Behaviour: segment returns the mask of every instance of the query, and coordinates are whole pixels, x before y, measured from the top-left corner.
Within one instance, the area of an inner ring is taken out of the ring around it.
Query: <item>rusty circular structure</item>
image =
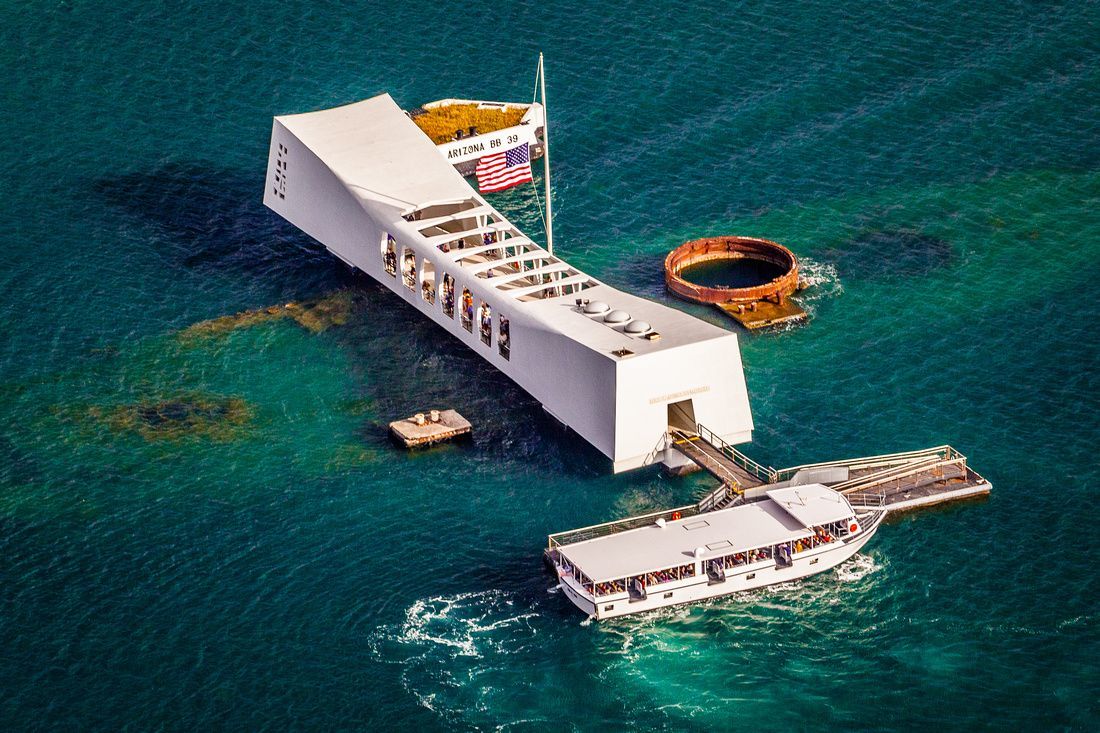
[[[789,249],[773,241],[757,238],[737,236],[722,236],[692,240],[671,251],[665,259],[665,277],[667,289],[684,299],[708,304],[731,303],[749,303],[761,301],[782,302],[799,288],[798,260]],[[783,274],[765,283],[749,287],[718,287],[698,285],[685,279],[681,274],[686,268],[708,262],[740,259],[753,259],[769,263],[780,268]]]

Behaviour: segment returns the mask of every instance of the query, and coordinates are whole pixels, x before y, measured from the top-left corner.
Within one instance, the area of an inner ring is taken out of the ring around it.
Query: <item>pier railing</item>
[[[670,521],[696,515],[702,513],[698,505],[693,504],[676,508],[618,520],[549,535],[548,542],[548,548],[552,550],[558,547],[637,528],[654,524],[659,519]]]
[[[879,455],[862,458],[831,461],[794,466],[776,471],[776,482],[791,479],[797,472],[807,469],[838,467],[846,467],[851,471],[884,468],[927,461],[933,459],[940,461],[965,461],[967,457],[948,445],[944,445],[933,448],[922,450]]]

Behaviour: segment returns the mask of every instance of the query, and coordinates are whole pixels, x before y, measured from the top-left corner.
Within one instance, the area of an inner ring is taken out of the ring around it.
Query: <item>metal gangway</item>
[[[695,432],[679,428],[669,427],[668,439],[671,446],[722,482],[731,486],[752,487],[775,482],[776,471],[757,462],[746,456],[703,425],[697,424]]]

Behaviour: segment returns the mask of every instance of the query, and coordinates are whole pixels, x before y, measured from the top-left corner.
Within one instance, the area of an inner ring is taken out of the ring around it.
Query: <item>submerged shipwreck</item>
[[[485,191],[531,180],[530,159],[543,156],[548,194],[549,152],[544,104],[523,105],[447,99],[407,114],[387,94],[333,109],[275,117],[272,130],[264,204],[314,238],[347,265],[368,274],[532,395],[544,409],[604,455],[615,473],[658,463],[673,471],[702,467],[718,479],[718,487],[696,504],[551,535],[545,554],[569,600],[590,616],[604,618],[705,599],[815,574],[841,563],[867,544],[888,512],[988,493],[991,486],[951,447],[777,469],[758,464],[734,447],[751,441],[753,426],[737,335],[676,309],[617,290],[554,255],[549,196],[545,247],[528,237],[473,189],[463,176],[475,172]],[[765,240],[727,238],[692,242],[668,263],[670,289],[684,297],[706,296],[736,317],[762,309],[761,319],[774,323],[797,319],[787,297],[799,283],[795,267],[752,296],[755,306],[727,290],[708,294],[677,277],[688,263],[751,249],[761,258],[790,252]],[[486,189],[482,173],[496,182]]]

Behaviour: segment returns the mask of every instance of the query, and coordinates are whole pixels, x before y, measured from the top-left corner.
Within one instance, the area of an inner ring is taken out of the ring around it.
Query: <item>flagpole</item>
[[[547,251],[553,256],[552,210],[551,197],[550,172],[549,136],[549,128],[546,98],[546,90],[543,53],[539,52],[539,61],[538,74],[541,84],[541,92],[544,120],[544,130],[543,149],[546,209],[546,231]]]

